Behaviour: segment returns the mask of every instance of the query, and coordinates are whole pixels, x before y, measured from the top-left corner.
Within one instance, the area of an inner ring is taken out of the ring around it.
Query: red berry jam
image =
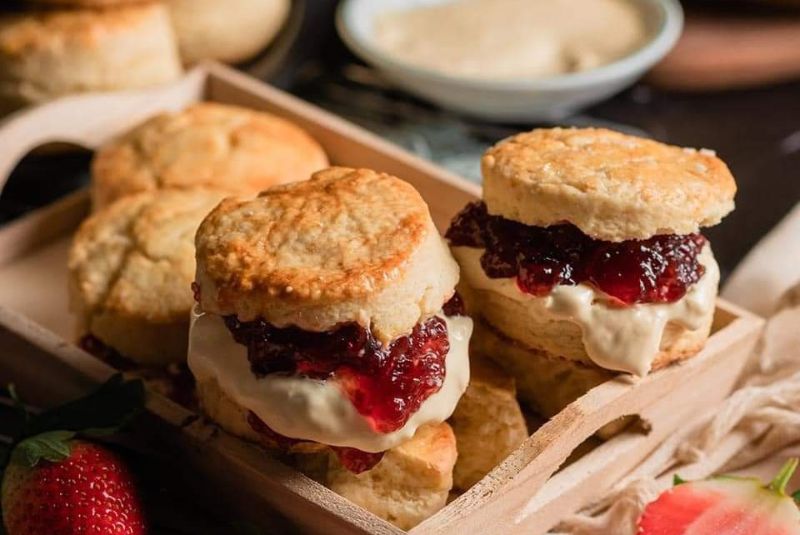
[[[262,377],[269,374],[282,373],[320,379],[336,379],[359,413],[365,417],[376,432],[387,433],[400,429],[428,397],[439,391],[444,382],[446,370],[445,359],[450,347],[446,323],[441,318],[433,317],[415,326],[410,334],[398,338],[384,346],[368,330],[355,323],[347,323],[327,332],[311,332],[295,327],[278,328],[261,319],[247,322],[239,321],[236,316],[225,316],[225,322],[236,342],[247,347],[251,369],[256,376]],[[455,313],[463,313],[463,305],[455,295],[446,308]]]
[[[489,278],[516,278],[518,287],[524,292],[537,296],[547,295],[557,285],[590,284],[614,299],[621,305],[630,305],[638,303],[672,303],[683,297],[690,286],[700,280],[706,270],[698,261],[698,256],[707,240],[700,234],[678,235],[660,235],[644,240],[630,240],[616,243],[591,238],[569,223],[544,227],[530,226],[489,214],[484,202],[475,202],[466,206],[454,219],[446,234],[451,245],[484,248],[480,265]]]
[[[345,468],[350,471],[357,474],[372,469],[382,458],[385,452],[372,453],[362,451],[354,448],[330,446]],[[267,443],[275,445],[283,450],[287,450],[292,446],[304,441],[296,439],[287,437],[276,432],[268,426],[254,413],[250,411],[247,418],[248,422],[252,429],[261,435]]]

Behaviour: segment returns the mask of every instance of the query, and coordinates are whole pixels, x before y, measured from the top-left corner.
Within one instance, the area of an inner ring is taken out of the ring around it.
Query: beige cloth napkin
[[[744,307],[764,317],[768,317],[774,312],[781,297],[790,288],[800,280],[800,203],[770,233],[757,244],[736,269],[721,292],[723,297]]]
[[[723,292],[727,299],[770,318],[740,387],[724,403],[689,428],[679,430],[647,458],[643,463],[616,485],[603,500],[564,520],[555,532],[576,535],[635,535],[637,520],[645,505],[671,486],[674,473],[688,480],[724,473],[756,476],[769,481],[787,457],[800,456],[800,204],[776,228],[755,247],[733,274]],[[799,476],[789,485],[792,490],[800,486]]]

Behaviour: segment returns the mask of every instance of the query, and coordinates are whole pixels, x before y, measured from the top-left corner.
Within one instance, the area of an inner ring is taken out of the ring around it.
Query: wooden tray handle
[[[191,102],[200,99],[203,93],[207,72],[206,67],[197,67],[176,83],[149,90],[120,92],[67,97],[14,113],[0,124],[0,193],[13,169],[24,156],[37,147],[50,142],[65,142],[81,146],[88,149],[95,149],[108,139],[115,136],[157,112],[172,109],[179,109]]]

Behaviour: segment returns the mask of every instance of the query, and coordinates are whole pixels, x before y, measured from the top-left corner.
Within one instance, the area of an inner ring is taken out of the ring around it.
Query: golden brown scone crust
[[[96,154],[92,166],[92,196],[94,208],[100,208],[126,195],[157,189],[182,189],[202,186],[250,196],[275,185],[305,180],[315,171],[327,167],[327,157],[322,147],[301,128],[277,116],[235,106],[202,102],[175,113],[163,113],[148,120],[120,138],[109,143]]]
[[[517,392],[514,378],[490,360],[472,352],[470,356],[471,366],[470,383],[449,421],[455,434],[458,448],[458,458],[454,471],[454,488],[464,491],[476,483],[503,460],[528,437],[525,420],[516,396]]]
[[[370,170],[335,167],[316,173],[309,181],[274,187],[250,201],[225,200],[204,220],[197,234],[197,281],[201,289],[202,310],[220,315],[235,314],[244,321],[259,317],[279,326],[292,324],[310,331],[324,331],[347,321],[369,326],[377,337],[385,342],[410,331],[416,323],[438,312],[453,293],[459,269],[433,223],[427,206],[413,187],[396,177]]]
[[[0,16],[0,107],[7,110],[73,93],[143,88],[175,80],[181,75],[181,66],[168,13],[161,3],[145,3],[118,7],[114,9],[48,10],[34,10]]]
[[[604,129],[590,128],[555,128],[535,130],[508,138],[488,150],[481,161],[484,181],[484,197],[490,213],[530,225],[546,226],[567,222],[574,224],[586,234],[595,238],[612,241],[647,238],[659,234],[685,234],[696,232],[701,227],[717,224],[734,206],[735,182],[726,165],[710,151],[681,148]]]
[[[181,55],[184,63],[191,64],[206,59],[235,63],[249,59],[259,53],[275,37],[287,18],[290,7],[290,0],[167,0],[166,4],[170,9]]]
[[[188,335],[189,312],[193,304],[191,285],[195,268],[194,253],[194,234],[201,220],[225,195],[221,191],[199,190],[151,192],[125,198],[88,218],[81,226],[74,238],[68,260],[71,309],[81,318],[83,334],[88,332],[126,357],[145,365],[162,365],[185,360]]]
[[[456,438],[448,423],[427,424],[420,428],[411,440],[386,452],[383,459],[371,470],[358,474],[354,474],[343,468],[334,456],[330,455],[328,469],[322,482],[332,490],[402,529],[410,529],[432,515],[445,506],[453,481],[453,469],[457,456]]]

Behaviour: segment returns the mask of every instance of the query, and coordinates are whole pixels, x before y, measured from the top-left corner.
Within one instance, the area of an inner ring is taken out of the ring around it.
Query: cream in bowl
[[[480,118],[510,122],[526,122],[558,119],[606,98],[630,85],[669,52],[681,34],[683,15],[678,0],[344,0],[337,11],[337,28],[342,38],[351,49],[393,83],[440,106]]]
[[[440,4],[418,6],[408,9],[388,10],[377,17],[374,28],[375,45],[386,54],[406,64],[454,76],[482,79],[504,80],[558,75],[591,69],[610,63],[630,54],[644,44],[648,35],[642,11],[629,0],[461,0]]]

